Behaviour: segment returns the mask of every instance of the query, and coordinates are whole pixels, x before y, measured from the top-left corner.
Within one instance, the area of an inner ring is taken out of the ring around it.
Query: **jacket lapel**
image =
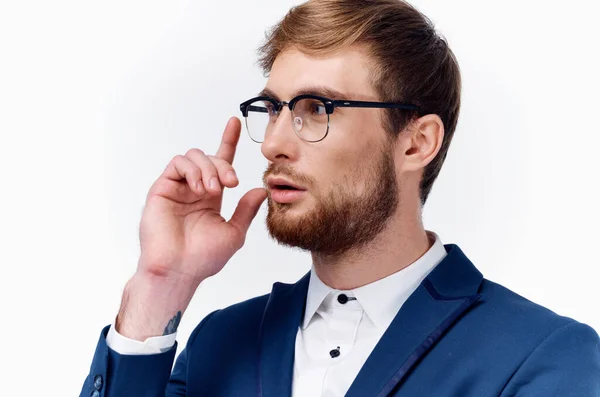
[[[259,381],[257,393],[257,397],[291,397],[292,388],[295,346],[296,335],[304,314],[310,272],[293,285],[280,283],[275,283],[264,311],[260,331],[260,350],[258,372]]]
[[[477,291],[483,279],[482,275],[456,245],[445,245],[447,255],[427,277],[403,305],[363,366],[348,391],[345,397],[357,397],[372,396],[383,397],[388,396],[398,388],[409,372],[418,362],[454,324],[462,316],[481,298]]]
[[[483,277],[457,245],[445,245],[447,255],[426,278],[404,304],[359,372],[345,397],[360,397],[369,396],[386,397],[395,391],[418,362],[435,344],[481,297],[477,293]],[[275,283],[264,311],[259,333],[260,338],[257,397],[291,397],[296,335],[304,314],[310,271],[295,284]]]

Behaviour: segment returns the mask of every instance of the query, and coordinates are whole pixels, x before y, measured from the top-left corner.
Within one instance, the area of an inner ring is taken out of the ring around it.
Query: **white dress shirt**
[[[344,396],[361,368],[403,304],[428,274],[447,254],[438,235],[428,230],[428,236],[434,243],[426,253],[410,265],[399,271],[367,285],[351,290],[334,290],[321,281],[312,266],[310,277],[304,319],[298,329],[295,344],[295,354],[292,393],[292,397],[339,397]],[[107,346],[121,354],[156,354],[170,349],[175,342],[175,334],[148,338],[144,343],[129,339],[117,333],[111,325],[107,337]],[[348,300],[342,298],[338,299],[339,295],[345,295]]]

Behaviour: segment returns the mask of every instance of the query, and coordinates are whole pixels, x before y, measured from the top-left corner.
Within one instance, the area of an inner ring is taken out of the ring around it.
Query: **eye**
[[[322,115],[326,114],[326,109],[324,105],[320,102],[319,101],[315,101],[310,104],[310,110],[311,114],[316,115]]]
[[[269,116],[274,117],[278,116],[279,112],[276,109],[274,105],[270,102],[266,101],[264,105],[267,109]]]

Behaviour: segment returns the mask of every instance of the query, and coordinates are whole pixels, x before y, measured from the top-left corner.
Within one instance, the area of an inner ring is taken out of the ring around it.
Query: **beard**
[[[281,244],[298,248],[325,255],[337,255],[360,248],[372,241],[385,227],[388,221],[397,210],[399,194],[391,148],[385,148],[378,159],[365,167],[363,163],[358,166],[359,171],[352,174],[361,178],[364,182],[362,190],[339,183],[332,186],[330,191],[322,197],[313,194],[316,203],[313,208],[302,214],[290,214],[293,204],[283,204],[275,202],[268,197],[268,211],[266,222],[270,236]],[[314,186],[312,179],[295,173],[291,167],[285,164],[277,165],[271,164],[264,174],[264,181],[271,174],[287,176],[307,187]]]

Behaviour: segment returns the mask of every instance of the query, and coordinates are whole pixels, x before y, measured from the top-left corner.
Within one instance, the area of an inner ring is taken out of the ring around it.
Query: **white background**
[[[265,32],[297,1],[189,1],[159,2],[2,1],[0,8],[0,254],[1,342],[0,395],[77,395],[86,376],[101,328],[112,321],[118,309],[123,286],[134,271],[139,253],[138,226],[147,190],[173,156],[195,146],[214,153],[228,117],[239,114],[238,104],[262,89],[265,80],[255,64],[255,51]],[[450,154],[425,209],[426,228],[436,231],[445,243],[458,243],[485,276],[559,313],[600,328],[598,288],[600,202],[598,157],[600,151],[597,3],[592,1],[450,1],[414,0],[414,4],[430,17],[449,41],[461,65],[464,83],[462,112]],[[202,284],[182,321],[178,338],[182,347],[194,326],[211,311],[269,291],[274,281],[293,282],[310,269],[309,255],[278,246],[266,235],[264,205],[250,231],[246,245],[218,275]],[[226,193],[224,211],[228,217],[244,191],[259,185],[265,164],[258,147],[244,134],[236,161],[241,186]]]

